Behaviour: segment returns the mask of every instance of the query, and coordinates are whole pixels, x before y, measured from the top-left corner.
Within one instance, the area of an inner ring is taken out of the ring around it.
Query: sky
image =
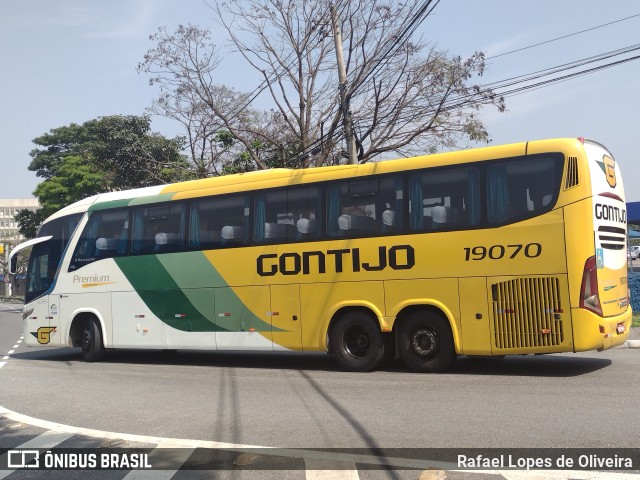
[[[224,31],[215,23],[210,5],[201,0],[0,0],[0,137],[4,146],[0,154],[0,165],[3,179],[0,198],[29,198],[41,179],[28,170],[33,139],[52,129],[109,115],[143,115],[159,92],[136,67],[153,44],[148,38],[162,25],[172,31],[181,23],[211,28],[214,41],[225,49],[229,46]],[[488,67],[483,76],[471,80],[481,85],[542,70],[640,43],[640,16],[514,53],[508,52],[640,14],[640,3],[634,0],[547,0],[525,1],[501,0],[441,0],[419,28],[423,38],[452,55],[468,56],[477,51],[485,52]],[[640,201],[640,162],[633,146],[639,133],[640,89],[640,59],[507,98],[507,112],[501,113],[494,108],[482,109],[481,114],[494,145],[555,137],[586,137],[606,145],[621,167],[628,201]],[[252,91],[260,82],[260,77],[241,65],[242,60],[226,52],[224,62],[236,68],[224,69],[228,76],[220,81],[243,91]],[[171,138],[183,133],[178,125],[166,119],[153,117],[152,130]],[[640,55],[639,50],[609,61]]]

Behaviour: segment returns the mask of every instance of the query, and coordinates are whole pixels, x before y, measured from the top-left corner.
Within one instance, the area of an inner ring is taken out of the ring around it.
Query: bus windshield
[[[79,213],[56,219],[43,225],[38,232],[37,237],[51,236],[51,239],[34,245],[30,257],[28,265],[25,298],[25,302],[31,301],[45,293],[52,285],[61,259],[68,243],[83,214]]]

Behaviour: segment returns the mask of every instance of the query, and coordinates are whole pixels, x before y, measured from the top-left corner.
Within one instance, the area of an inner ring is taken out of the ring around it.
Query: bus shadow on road
[[[99,364],[166,365],[208,367],[242,368],[296,370],[342,371],[334,359],[323,353],[267,352],[263,353],[223,352],[208,351],[168,350],[164,351],[152,350],[116,349],[118,350],[107,350],[105,357]],[[38,349],[12,354],[14,358],[27,361],[42,361],[61,362],[69,364],[85,363],[81,355],[80,350],[63,348],[55,349]]]
[[[524,356],[488,357],[479,358],[475,357],[459,357],[450,372],[454,374],[492,375],[546,377],[571,377],[589,374],[607,367],[613,363],[611,359],[564,355],[528,355]]]
[[[174,351],[158,351],[120,349],[108,350],[102,363],[122,365],[166,365],[235,368],[317,371],[350,373],[343,371],[333,358],[323,353],[272,352],[258,353],[199,351],[178,350]],[[443,375],[483,375],[506,376],[558,377],[573,377],[592,373],[607,367],[613,363],[611,359],[580,356],[553,354],[555,355],[536,355],[496,357],[459,357],[451,368]],[[69,364],[84,363],[79,349],[36,349],[13,354],[14,358],[31,361],[42,361],[63,362]],[[378,371],[410,375],[426,375],[408,371],[402,362],[398,359]]]

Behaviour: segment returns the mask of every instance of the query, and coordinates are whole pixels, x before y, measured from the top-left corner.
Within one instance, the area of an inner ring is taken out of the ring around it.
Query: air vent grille
[[[564,189],[567,190],[574,187],[578,185],[579,181],[578,161],[577,157],[568,157],[566,173],[566,177]]]
[[[560,297],[559,279],[555,277],[535,277],[533,278],[519,278],[498,283],[492,285],[492,293],[494,321],[495,345],[497,349],[508,349],[534,347],[543,347],[560,345],[564,338],[562,321],[561,317],[563,312]]]
[[[598,229],[598,239],[601,247],[610,250],[624,250],[626,243],[627,233],[625,229],[617,227],[605,226],[600,226]]]

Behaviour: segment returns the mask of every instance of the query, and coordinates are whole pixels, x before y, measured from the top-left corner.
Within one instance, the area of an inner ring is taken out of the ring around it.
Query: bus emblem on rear
[[[617,184],[615,169],[615,161],[611,156],[603,155],[603,162],[597,162],[602,169],[605,174],[608,184],[613,188],[615,188]]]

